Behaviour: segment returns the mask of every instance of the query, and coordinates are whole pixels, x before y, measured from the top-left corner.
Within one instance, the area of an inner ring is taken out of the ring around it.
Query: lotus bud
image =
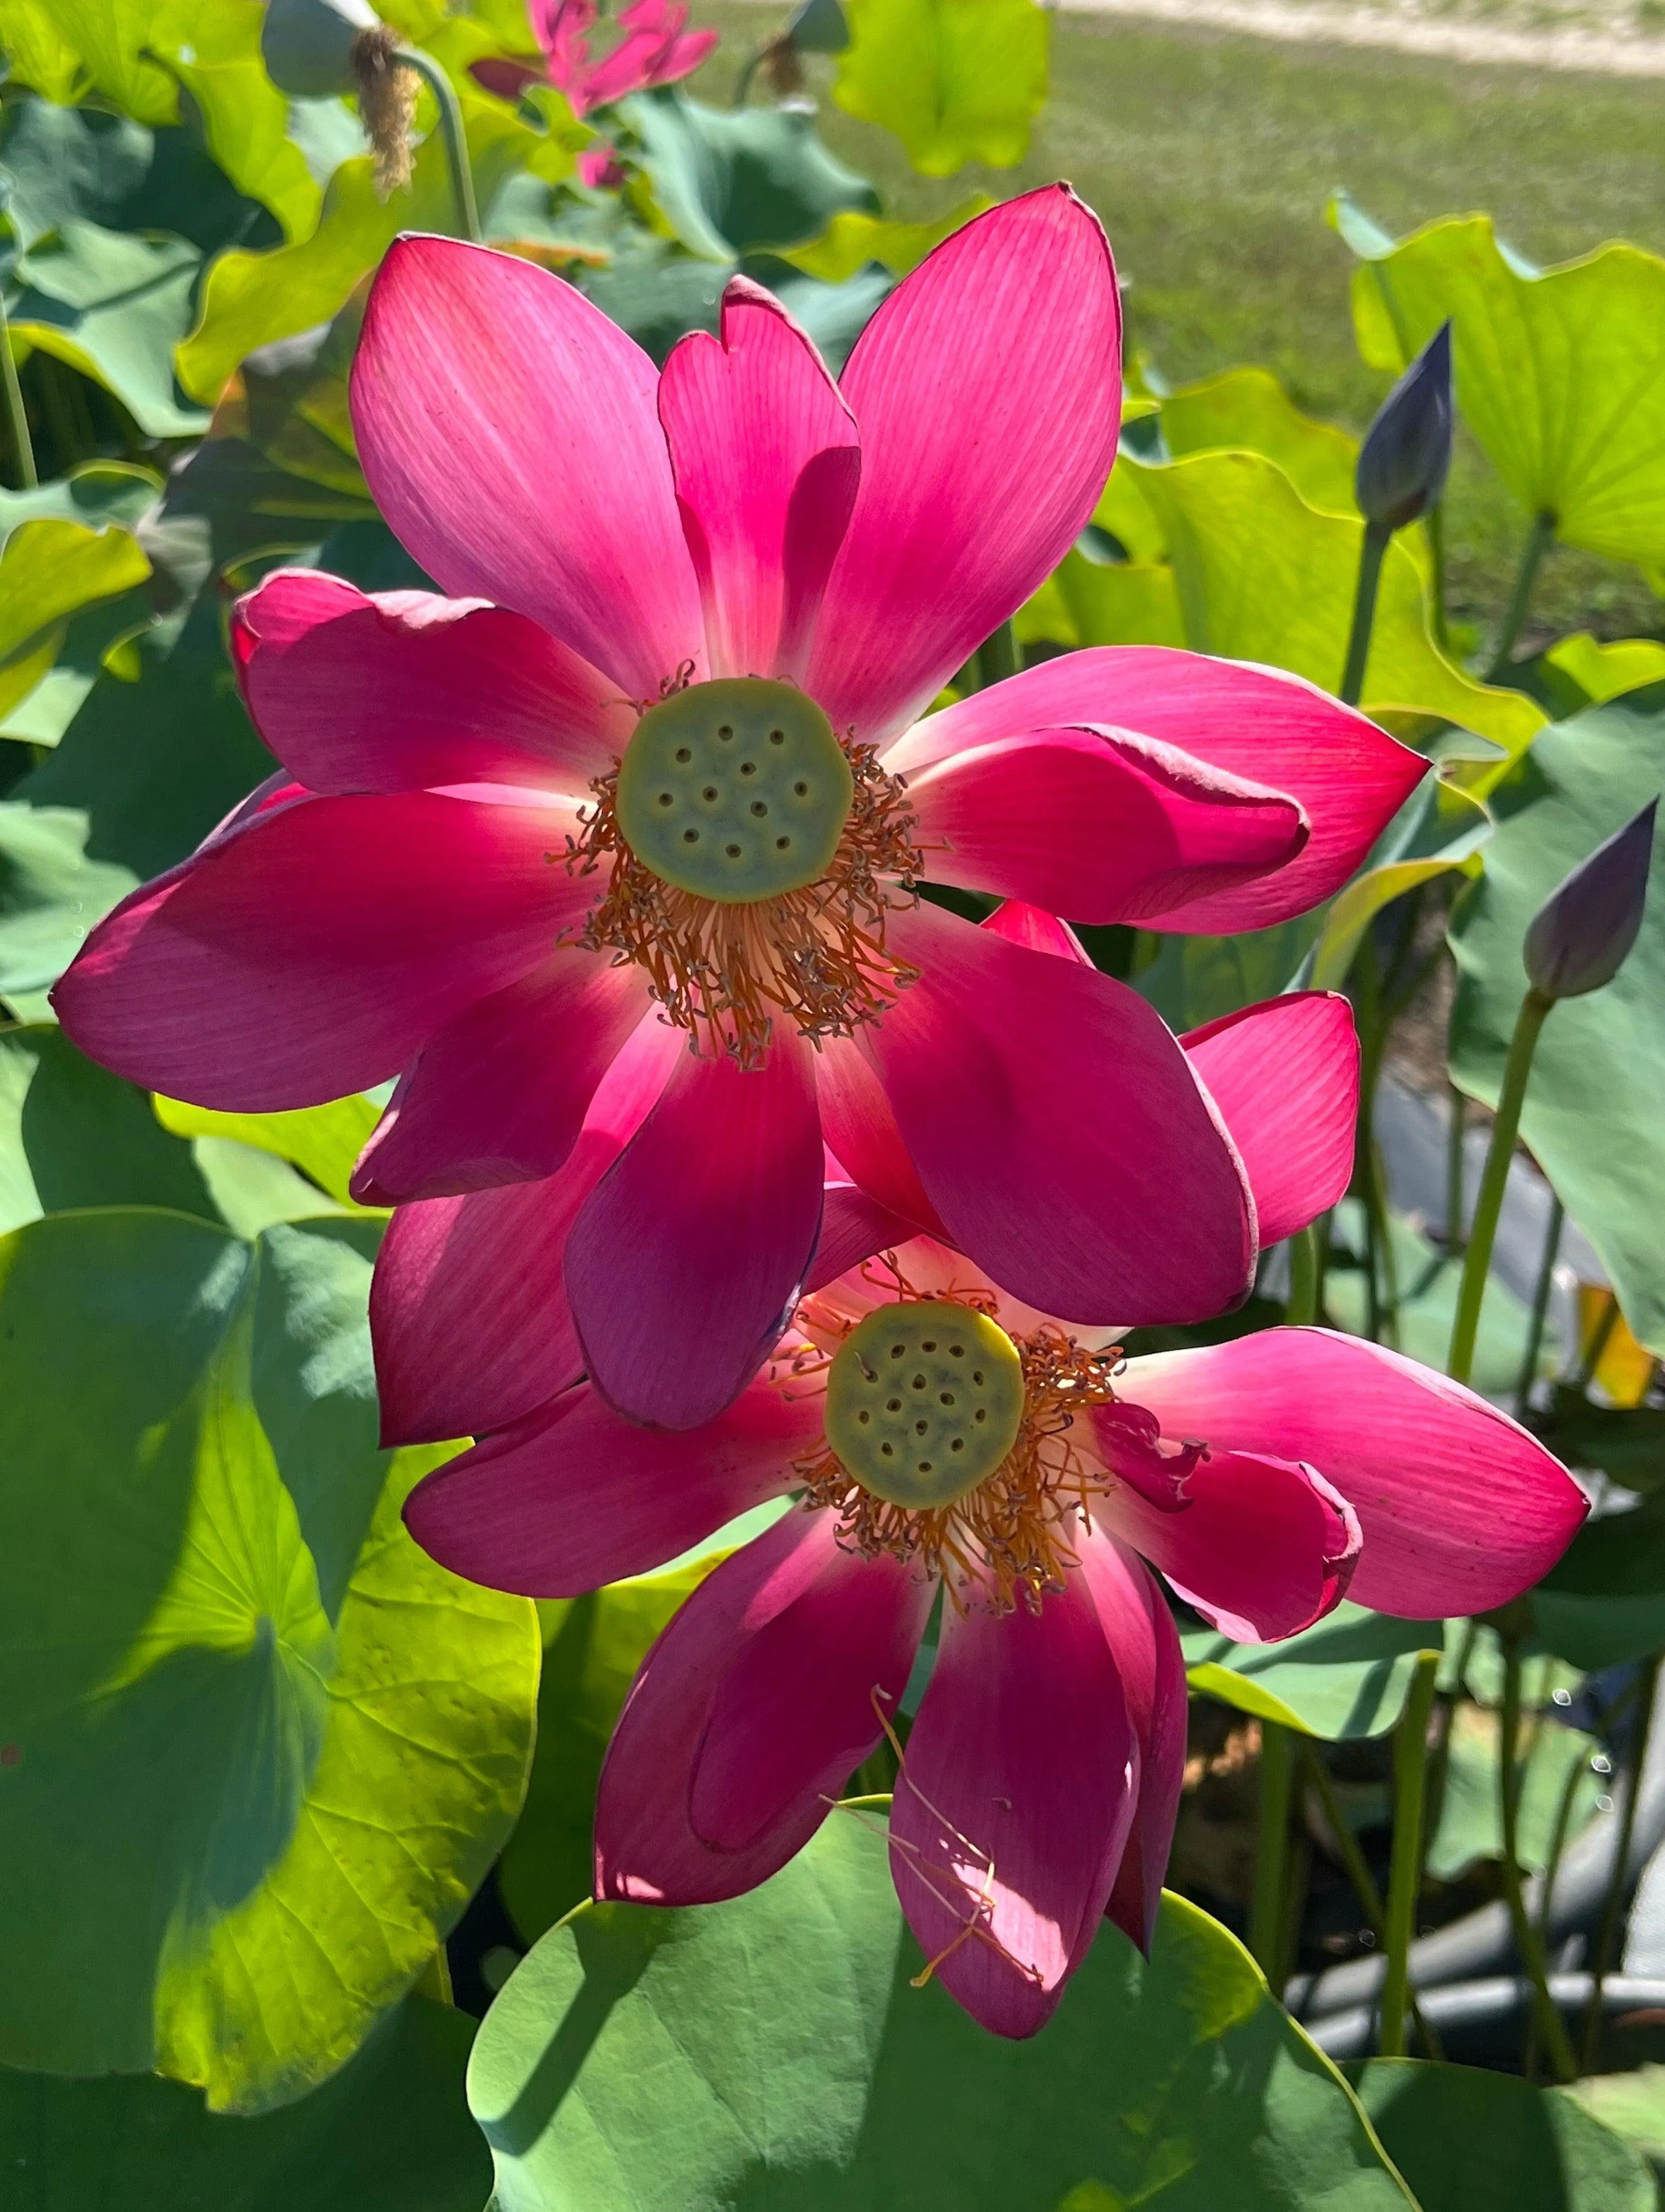
[[[273,82],[292,99],[355,95],[375,159],[375,186],[381,198],[409,184],[410,177],[410,132],[416,103],[416,79],[399,56],[399,36],[380,20],[365,0],[269,0],[260,34],[263,58]]]
[[[1411,364],[1382,404],[1365,437],[1358,460],[1355,482],[1357,504],[1369,524],[1392,532],[1418,519],[1441,497],[1451,456],[1454,422],[1449,324],[1448,319]]]
[[[1651,859],[1656,798],[1573,869],[1540,910],[1528,928],[1523,949],[1524,963],[1532,985],[1541,996],[1552,1000],[1582,995],[1611,982],[1634,945],[1643,919]]]
[[[800,52],[836,53],[847,50],[850,42],[848,21],[839,0],[802,0],[787,24],[783,36]]]

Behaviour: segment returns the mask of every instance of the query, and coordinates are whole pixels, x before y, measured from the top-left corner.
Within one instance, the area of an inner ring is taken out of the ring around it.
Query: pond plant
[[[0,465],[0,2166],[26,2206],[588,2212],[636,2206],[1644,2212],[1663,2160],[1665,1539],[1665,915],[1648,891],[1665,763],[1665,642],[1540,633],[1533,595],[1558,544],[1665,576],[1665,262],[1625,244],[1541,271],[1471,216],[1393,238],[1343,195],[1328,211],[1382,409],[1360,444],[1247,367],[1175,389],[1123,340],[1123,293],[1100,217],[1060,183],[902,222],[820,137],[814,94],[894,135],[926,176],[1014,168],[1045,97],[1048,19],[1030,0],[815,0],[759,26],[726,106],[689,85],[718,43],[681,5],[508,0],[0,0],[5,433]],[[1519,576],[1486,636],[1447,615],[1445,485],[1461,424],[1522,508]]]

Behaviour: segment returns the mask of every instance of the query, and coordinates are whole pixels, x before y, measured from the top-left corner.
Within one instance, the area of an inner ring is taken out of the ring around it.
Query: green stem
[[[1386,526],[1369,522],[1365,526],[1360,551],[1352,623],[1340,696],[1344,703],[1356,707],[1361,699],[1372,629],[1381,567],[1392,532]]]
[[[1516,1415],[1523,1418],[1528,1412],[1541,1350],[1547,1309],[1565,1220],[1565,1209],[1559,1197],[1552,1192],[1552,1206],[1530,1316],[1528,1331],[1516,1392]]]
[[[737,81],[732,100],[732,106],[738,110],[745,107],[752,83],[757,70],[764,59],[767,48],[757,48],[749,58],[744,65]]]
[[[1495,1121],[1478,1195],[1461,1276],[1448,1364],[1448,1375],[1464,1384],[1469,1380],[1490,1262],[1534,1051],[1545,1018],[1554,1002],[1534,986],[1525,995],[1510,1044]]]
[[[1432,626],[1436,641],[1443,651],[1449,648],[1449,639],[1446,611],[1446,561],[1442,503],[1437,502],[1428,509],[1424,519],[1431,556]]]
[[[1505,1896],[1516,1946],[1533,1985],[1534,2008],[1540,2032],[1558,2079],[1565,2082],[1576,2079],[1578,2066],[1568,2033],[1549,1991],[1544,1950],[1526,1911],[1518,1858],[1519,1773],[1516,1757],[1520,1721],[1522,1679],[1519,1633],[1510,1630],[1498,1632],[1505,1661],[1499,1753],[1499,1792]]]
[[[1457,1256],[1464,1249],[1466,1098],[1455,1085],[1448,1085],[1449,1115],[1447,1158],[1446,1243],[1449,1255]]]
[[[1314,1226],[1309,1225],[1289,1238],[1290,1291],[1285,1310],[1285,1326],[1312,1325],[1317,1322],[1319,1310],[1319,1274],[1317,1245]]]
[[[1293,1737],[1285,1725],[1262,1720],[1260,1761],[1257,1848],[1248,1947],[1275,1988],[1282,1948],[1282,1934],[1286,1906],[1286,1864],[1293,1769]]]
[[[433,1955],[414,1986],[416,1993],[447,2007],[455,2004],[447,1954],[442,1943]]]
[[[14,357],[3,299],[0,299],[0,375],[3,376],[5,404],[21,487],[35,488],[39,478],[16,363]]]
[[[1523,550],[1510,599],[1486,680],[1495,684],[1510,671],[1514,649],[1524,626],[1538,570],[1555,534],[1555,517],[1546,513],[1535,516]]]
[[[1317,1795],[1344,1869],[1356,1893],[1366,1923],[1379,1943],[1385,1945],[1387,1923],[1383,1900],[1358,1842],[1342,1809],[1333,1779],[1315,1744],[1307,1740],[1301,1747],[1305,1768]],[[1429,2057],[1442,2056],[1437,2034],[1422,2018],[1414,1992],[1407,1988],[1407,2000],[1420,2039]]]
[[[981,683],[985,688],[1017,674],[1019,665],[1012,623],[1008,618],[987,639],[980,648],[979,661]]]
[[[477,244],[483,243],[460,105],[445,70],[419,47],[399,46],[396,58],[416,72],[433,94],[438,106],[440,127],[447,158],[460,237]]]
[[[1585,1761],[1572,1764],[1560,1793],[1547,1861],[1544,1869],[1537,1925],[1537,1940],[1547,1958],[1550,1921],[1554,1890],[1578,1785],[1588,1769]],[[1522,2069],[1529,2081],[1534,2077],[1536,2063],[1538,2025],[1535,2012],[1530,2021]]]
[[[1419,1654],[1395,1741],[1395,1816],[1385,1937],[1387,1966],[1382,1996],[1378,2048],[1382,2057],[1401,2057],[1405,2052],[1404,2023],[1408,1992],[1408,1952],[1415,1933],[1415,1914],[1422,1884],[1429,1723],[1441,1654],[1431,1651]]]
[[[1633,1723],[1632,1749],[1621,1816],[1618,1844],[1604,1902],[1592,1964],[1592,1986],[1584,2025],[1582,2070],[1587,2074],[1594,2069],[1602,2022],[1602,1986],[1609,1966],[1624,1899],[1643,1767],[1645,1761],[1657,1694],[1661,1660],[1657,1654],[1647,1662],[1639,1706]]]

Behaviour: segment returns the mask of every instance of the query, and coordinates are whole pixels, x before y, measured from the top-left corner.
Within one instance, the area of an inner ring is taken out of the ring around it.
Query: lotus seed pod
[[[1553,1000],[1580,995],[1599,989],[1613,980],[1635,943],[1644,915],[1652,851],[1656,798],[1572,871],[1534,918],[1526,935],[1522,958],[1534,988]]]
[[[359,85],[354,64],[355,49],[363,33],[379,28],[379,18],[364,0],[269,0],[261,31],[261,52],[269,76],[280,90],[293,98],[321,98],[356,94]]]
[[[1440,327],[1393,388],[1376,416],[1361,447],[1355,478],[1357,504],[1368,522],[1396,532],[1420,516],[1441,497],[1451,456],[1454,422],[1449,320]]]

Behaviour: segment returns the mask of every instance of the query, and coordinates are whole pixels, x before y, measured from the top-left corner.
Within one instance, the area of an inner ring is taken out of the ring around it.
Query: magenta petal
[[[1293,993],[1222,1018],[1181,1038],[1188,1057],[1218,1109],[1241,1157],[1255,1200],[1260,1242],[1267,1248],[1305,1227],[1346,1194],[1352,1173],[1359,1082],[1359,1050],[1350,1002],[1340,994]]]
[[[578,1386],[437,1470],[417,1486],[404,1507],[406,1524],[426,1551],[456,1573],[486,1585],[541,1598],[568,1597],[659,1566],[736,1516],[794,1486],[794,1462],[811,1449],[821,1434],[821,1401],[814,1395],[793,1397],[759,1382],[714,1422],[689,1435],[649,1430],[621,1419],[586,1385]]]
[[[994,209],[946,239],[880,306],[858,342],[841,381],[860,430],[863,469],[854,514],[823,601],[806,684],[839,729],[853,725],[863,742],[880,743],[923,709],[975,647],[1037,587],[1073,543],[1103,491],[1115,453],[1120,416],[1120,309],[1111,254],[1097,217],[1066,187],[1054,185]]]
[[[887,766],[913,776],[932,760],[1030,731],[1082,723],[1105,725],[1159,741],[1229,775],[1287,795],[1304,810],[1311,831],[1305,847],[1287,867],[1230,890],[1208,894],[1147,922],[1153,929],[1228,933],[1267,926],[1309,910],[1342,886],[1427,769],[1427,761],[1316,686],[1285,672],[1163,647],[1096,647],[1056,657],[926,719],[887,757]]]
[[[1091,924],[1134,923],[1286,866],[1307,842],[1307,823],[1295,800],[1194,762],[1176,749],[1111,730],[1044,729],[956,753],[907,780],[930,878],[1027,902]]]
[[[234,1111],[281,1110],[314,1104],[381,1083],[406,1066],[426,1040],[470,1003],[522,975],[586,908],[595,890],[546,857],[562,849],[574,817],[564,808],[477,804],[423,792],[280,803],[127,899],[96,927],[52,996],[63,1025],[82,1050],[139,1085],[206,1107]]]
[[[937,1977],[957,2002],[992,2032],[1018,2039],[1036,2033],[1056,2008],[1065,1982],[1085,1955],[1104,1912],[1133,1823],[1138,1790],[1138,1747],[1112,1650],[1084,1579],[1073,1575],[1062,1592],[1048,1593],[1038,1613],[945,1609],[940,1650],[906,1751],[890,1814],[891,1865],[902,1910]]]
[[[1359,1549],[1359,1528],[1346,1501],[1308,1465],[1212,1445],[1186,1477],[1186,1510],[1174,1514],[1154,1509],[1128,1485],[1115,1485],[1099,1510],[1105,1526],[1161,1570],[1181,1595],[1236,1641],[1272,1641],[1293,1634],[1331,1610],[1346,1592]],[[1126,1384],[1129,1396],[1139,1397],[1144,1362],[1133,1363]]]
[[[915,1233],[914,1225],[882,1206],[854,1183],[829,1183],[824,1188],[822,1223],[814,1257],[804,1284],[805,1295],[823,1287],[876,1253],[905,1244]]]
[[[865,1037],[923,1186],[955,1243],[1015,1297],[1070,1321],[1121,1325],[1207,1318],[1240,1302],[1254,1271],[1255,1237],[1250,1201],[1233,1151],[1170,1032],[1136,992],[1097,972],[1012,945],[929,906],[891,919],[891,943],[922,975]],[[837,1154],[864,1183],[860,1164],[829,1130]]]
[[[611,683],[530,620],[508,610],[410,591],[370,597],[321,572],[279,570],[238,604],[235,616],[243,688],[252,717],[270,750],[306,786],[320,794],[498,782],[559,787],[580,795],[617,763],[635,718]]]
[[[895,1710],[929,1609],[933,1587],[885,1556],[866,1561],[839,1548],[831,1515],[791,1513],[723,1565],[695,1591],[650,1650],[628,1698],[602,1771],[596,1819],[596,1896],[678,1905],[715,1901],[744,1893],[775,1871],[814,1834],[849,1776],[881,1737],[881,1713]]]
[[[584,1207],[568,1243],[567,1285],[593,1382],[612,1404],[634,1419],[678,1430],[713,1419],[744,1386],[779,1334],[810,1264],[821,1220],[823,1152],[811,1050],[793,1031],[778,1032],[762,1070],[743,1073],[733,1060],[681,1054],[658,1104]]]
[[[362,467],[378,505],[401,541],[448,595],[495,600],[533,619],[635,699],[653,699],[685,664],[697,672],[703,658],[699,596],[680,529],[670,464],[656,411],[657,373],[646,353],[570,284],[520,258],[452,240],[407,234],[392,246],[374,281],[351,379],[352,414]]]
[[[1278,1328],[1203,1349],[1154,1355],[1130,1364],[1125,1393],[1158,1413],[1166,1436],[1206,1438],[1214,1449],[1269,1453],[1316,1467],[1351,1502],[1364,1538],[1351,1595],[1378,1610],[1415,1620],[1474,1614],[1504,1604],[1540,1578],[1561,1555],[1589,1510],[1586,1498],[1559,1463],[1524,1429],[1470,1390],[1384,1347],[1325,1330]]]
[[[1079,1541],[1081,1569],[1116,1666],[1139,1752],[1137,1814],[1107,1908],[1109,1917],[1148,1954],[1170,1851],[1186,1764],[1188,1694],[1184,1659],[1171,1613],[1155,1580],[1136,1556],[1103,1531],[1095,1529]]]
[[[789,643],[805,635],[848,521],[860,471],[855,422],[813,345],[771,294],[739,276],[723,293],[720,340],[700,331],[682,338],[666,362],[659,388],[659,410],[670,449],[684,531],[704,605],[710,668],[713,676],[799,674],[793,656],[778,657],[784,629]],[[789,596],[784,568],[793,510],[790,546],[794,572]]]
[[[426,1043],[404,1076],[355,1169],[352,1191],[362,1204],[393,1204],[553,1176],[571,1151],[598,1084],[648,1008],[645,975],[638,966],[615,966],[605,957],[570,949],[556,953],[529,975],[467,1008]]]
[[[1030,950],[1066,958],[1091,969],[1095,964],[1071,927],[1056,915],[1026,902],[1012,900],[1000,905],[978,925],[990,933]]]
[[[888,1211],[946,1242],[946,1233],[921,1185],[879,1078],[862,1048],[851,1042],[836,1039],[824,1041],[817,1070],[817,1091],[826,1143],[853,1180]]]

